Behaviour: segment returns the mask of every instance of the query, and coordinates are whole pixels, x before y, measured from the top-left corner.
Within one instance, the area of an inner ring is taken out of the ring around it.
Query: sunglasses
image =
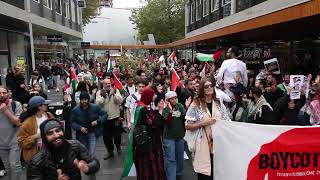
[[[206,84],[208,85],[204,85],[205,90],[206,89],[213,88],[213,85],[211,84]]]

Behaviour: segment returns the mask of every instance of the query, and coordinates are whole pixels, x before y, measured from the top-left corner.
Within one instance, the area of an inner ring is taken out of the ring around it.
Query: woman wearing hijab
[[[165,108],[165,104],[163,100],[160,101],[158,106],[159,110],[152,110],[150,105],[154,99],[155,93],[151,88],[147,88],[142,92],[140,101],[138,103],[138,107],[136,111],[137,115],[135,121],[134,133],[133,142],[133,158],[136,168],[137,176],[137,180],[166,180],[166,175],[164,169],[163,151],[161,137],[163,133],[164,124],[164,120],[162,116],[163,109]]]

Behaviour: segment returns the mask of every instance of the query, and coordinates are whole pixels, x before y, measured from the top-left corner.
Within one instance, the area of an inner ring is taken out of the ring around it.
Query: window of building
[[[40,0],[32,0],[38,3],[40,3]]]
[[[75,13],[76,9],[75,8],[75,4],[73,0],[71,2],[71,17],[73,22],[75,22]]]
[[[194,16],[195,8],[195,3],[194,0],[191,4],[190,13],[191,24],[195,22],[195,14]]]
[[[227,5],[231,3],[231,0],[222,0],[222,6],[223,6]]]
[[[219,9],[219,0],[211,0],[211,12],[213,12]]]
[[[200,0],[196,0],[196,19],[197,21],[201,19],[202,15],[201,11],[202,9],[202,1]]]
[[[185,20],[185,25],[188,26],[189,24],[189,19],[190,15],[189,8],[190,6],[189,5],[191,4],[187,3],[187,5],[185,7],[185,15],[186,13]]]
[[[56,11],[58,14],[62,14],[62,11],[61,0],[55,0],[55,3]]]
[[[52,0],[43,0],[43,2],[44,6],[50,9],[52,9]]]
[[[64,0],[65,8],[65,17],[68,18],[69,18],[69,5],[68,0]]]
[[[211,0],[203,0],[203,17],[207,16],[209,13],[210,6],[209,1]]]

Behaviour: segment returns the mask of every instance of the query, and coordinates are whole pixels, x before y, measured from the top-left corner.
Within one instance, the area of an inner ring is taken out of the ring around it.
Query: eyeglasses
[[[203,87],[206,89],[213,88],[213,85],[212,84],[208,84]]]

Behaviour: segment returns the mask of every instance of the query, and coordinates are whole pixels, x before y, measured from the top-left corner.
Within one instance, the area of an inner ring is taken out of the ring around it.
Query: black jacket
[[[82,145],[79,141],[75,140],[66,140],[64,152],[66,153],[61,153],[63,158],[57,158],[57,153],[52,153],[45,149],[42,150],[33,157],[31,161],[27,171],[27,180],[58,180],[57,173],[57,169],[62,169],[63,173],[69,177],[69,180],[81,180],[81,174],[79,170],[73,163],[76,158],[80,161],[81,160],[87,161],[89,168],[89,174],[93,174],[97,172],[100,168],[100,164],[98,160],[90,156],[87,150],[84,145]]]
[[[302,121],[302,120],[298,118],[298,115],[300,110],[304,105],[306,103],[306,99],[305,95],[301,95],[301,98],[296,100],[294,100],[296,105],[294,109],[290,109],[288,108],[288,104],[290,100],[290,96],[288,95],[286,95],[278,100],[275,104],[275,108],[280,116],[281,122],[281,124],[288,125],[306,125],[305,121]]]

